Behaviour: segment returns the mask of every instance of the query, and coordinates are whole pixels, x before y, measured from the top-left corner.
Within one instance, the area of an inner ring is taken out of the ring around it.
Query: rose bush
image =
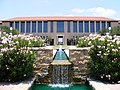
[[[33,72],[33,65],[35,57],[35,52],[30,49],[35,46],[40,46],[40,47],[44,46],[43,43],[42,39],[38,37],[34,37],[30,35],[9,35],[7,34],[1,37],[0,38],[0,81],[9,81],[13,82],[16,81],[23,80],[32,76]]]
[[[87,42],[85,37],[84,39],[86,40],[82,40],[85,43],[89,43],[90,41],[90,45],[91,47],[89,53],[90,58],[89,63],[89,67],[91,72],[91,76],[97,78],[107,80],[114,82],[118,82],[120,79],[120,40],[117,36],[111,37],[113,36],[105,36],[95,35],[91,35],[86,39],[88,40]],[[81,44],[79,42],[81,41],[78,41],[78,44]],[[78,39],[80,40],[82,39]],[[82,45],[78,45],[80,46]]]

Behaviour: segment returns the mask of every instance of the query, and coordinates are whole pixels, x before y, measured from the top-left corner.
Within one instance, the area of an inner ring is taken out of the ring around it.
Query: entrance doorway
[[[58,36],[58,45],[63,45],[63,36]]]

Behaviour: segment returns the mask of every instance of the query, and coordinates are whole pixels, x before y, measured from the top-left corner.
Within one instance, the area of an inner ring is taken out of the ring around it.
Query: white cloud
[[[72,9],[71,12],[76,13],[82,13],[86,10],[84,9]]]
[[[94,7],[96,8],[83,9],[85,8],[81,9],[77,9],[77,8],[71,10],[71,12],[66,15],[69,16],[73,16],[78,15],[81,16],[79,15],[86,16],[96,16],[107,17],[111,18],[116,19],[117,17],[118,16],[116,11],[112,9],[101,7]]]
[[[90,15],[96,16],[100,16],[109,17],[113,17],[117,15],[117,12],[115,10],[103,8],[104,7],[97,7],[95,8],[87,9],[88,12],[92,14]]]

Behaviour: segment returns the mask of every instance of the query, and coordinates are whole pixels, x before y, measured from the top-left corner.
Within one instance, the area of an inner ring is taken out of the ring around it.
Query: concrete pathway
[[[11,83],[6,83],[0,82],[0,90],[28,90],[31,86],[33,82],[33,79],[30,80],[21,82]]]
[[[93,80],[89,80],[91,86],[92,85],[93,86],[95,90],[120,90],[120,84],[107,84],[99,81]]]

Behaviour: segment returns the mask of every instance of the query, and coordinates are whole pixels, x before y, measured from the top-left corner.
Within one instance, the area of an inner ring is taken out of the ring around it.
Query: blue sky
[[[0,0],[0,18],[1,20],[15,17],[26,16],[99,16],[108,17],[114,19],[120,19],[120,0]]]

